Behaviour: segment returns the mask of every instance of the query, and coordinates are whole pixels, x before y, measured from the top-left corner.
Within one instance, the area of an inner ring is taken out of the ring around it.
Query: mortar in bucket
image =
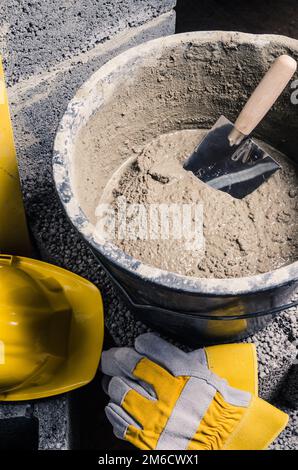
[[[263,328],[278,312],[297,304],[293,299],[298,287],[298,261],[263,274],[234,278],[199,278],[185,276],[147,265],[129,255],[109,241],[101,241],[95,234],[95,210],[100,196],[113,173],[135,152],[157,136],[181,129],[210,128],[221,113],[233,121],[247,98],[276,57],[286,52],[298,61],[298,41],[286,37],[271,35],[253,35],[234,32],[192,32],[157,39],[128,50],[105,64],[80,88],[70,103],[58,129],[54,149],[53,166],[55,183],[61,201],[70,220],[114,282],[138,318],[152,328],[177,337],[187,344],[228,342],[238,340]],[[281,151],[297,164],[298,133],[297,108],[290,86],[257,129],[257,137]]]

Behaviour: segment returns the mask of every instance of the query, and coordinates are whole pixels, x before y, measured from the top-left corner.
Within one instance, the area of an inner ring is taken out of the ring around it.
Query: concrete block
[[[65,450],[69,449],[69,409],[68,396],[67,396],[56,397],[46,400],[39,401],[34,404],[34,414],[39,420],[39,450]]]
[[[10,404],[1,403],[0,408],[0,419],[30,415],[34,415],[39,421],[39,448],[42,450],[65,450],[69,448],[69,425],[68,400],[66,396],[61,396],[54,398],[29,403],[23,402]]]

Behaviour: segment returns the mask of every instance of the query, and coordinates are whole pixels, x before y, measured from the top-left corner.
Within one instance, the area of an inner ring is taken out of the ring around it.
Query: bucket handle
[[[150,311],[160,312],[167,313],[172,315],[181,316],[186,316],[189,318],[197,318],[213,320],[238,320],[240,317],[239,315],[219,316],[212,316],[204,315],[200,312],[187,312],[171,310],[162,307],[154,306],[146,304],[140,304],[135,302],[127,291],[118,281],[114,276],[102,262],[102,261],[97,258],[101,266],[105,272],[110,278],[124,297],[128,303],[135,311],[140,309]],[[298,306],[298,300],[286,304],[266,310],[257,311],[241,315],[241,320],[242,319],[247,319],[262,316],[273,315],[297,306]]]

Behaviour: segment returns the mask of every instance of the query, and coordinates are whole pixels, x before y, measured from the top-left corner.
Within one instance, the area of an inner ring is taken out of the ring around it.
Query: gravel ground
[[[52,179],[51,167],[52,149],[56,128],[68,101],[78,87],[101,63],[91,58],[89,62],[80,56],[75,60],[65,62],[62,67],[39,77],[33,88],[26,82],[12,86],[10,93],[26,208],[31,229],[43,259],[68,269],[92,281],[101,289],[104,299],[106,324],[118,345],[131,345],[138,334],[145,332],[147,328],[135,319],[119,297],[105,274],[95,261],[92,254],[79,237],[68,221],[57,198]],[[248,340],[256,342],[259,360],[260,395],[284,410],[290,415],[290,422],[287,428],[272,445],[273,449],[298,449],[297,424],[298,417],[297,404],[297,366],[295,362],[297,353],[295,343],[298,328],[296,308],[281,315],[264,330]]]

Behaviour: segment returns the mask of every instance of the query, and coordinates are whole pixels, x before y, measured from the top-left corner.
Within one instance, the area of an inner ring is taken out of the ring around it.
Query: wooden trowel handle
[[[291,57],[287,55],[280,55],[274,62],[253,93],[242,110],[235,123],[234,129],[229,136],[229,140],[231,145],[239,144],[243,138],[251,133],[260,122],[270,109],[282,92],[296,71],[297,65],[296,61]]]

